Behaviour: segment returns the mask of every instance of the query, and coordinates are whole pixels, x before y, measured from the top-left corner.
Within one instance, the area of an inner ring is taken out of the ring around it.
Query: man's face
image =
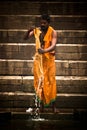
[[[41,20],[41,24],[40,22],[41,26],[41,30],[43,31],[46,31],[48,29],[49,23],[45,20]]]

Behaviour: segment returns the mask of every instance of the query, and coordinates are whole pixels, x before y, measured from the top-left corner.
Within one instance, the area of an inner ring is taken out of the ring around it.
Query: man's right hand
[[[25,34],[24,38],[22,39],[27,40],[28,38],[29,32],[28,30]]]
[[[31,27],[26,33],[24,37],[24,40],[27,40],[29,37],[29,33],[34,30],[34,27]]]

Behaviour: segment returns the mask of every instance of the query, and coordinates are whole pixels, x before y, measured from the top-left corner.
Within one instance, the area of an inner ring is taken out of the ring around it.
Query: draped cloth
[[[39,49],[41,45],[39,37],[40,37],[40,34],[41,32],[39,28],[35,28],[34,31],[35,40],[36,44],[36,52],[34,58],[34,63],[33,67],[35,68],[33,68],[34,72],[33,70],[34,74],[34,85],[35,91],[37,95],[39,100],[43,102],[45,106],[48,106],[51,102],[55,101],[56,97],[56,83],[55,74],[56,70],[55,65],[55,51],[50,52],[42,54],[39,54],[38,51],[38,47]],[[49,47],[51,45],[52,35],[53,28],[50,25],[49,27],[46,34],[45,33],[44,39],[43,39],[45,43],[44,44],[44,49]]]

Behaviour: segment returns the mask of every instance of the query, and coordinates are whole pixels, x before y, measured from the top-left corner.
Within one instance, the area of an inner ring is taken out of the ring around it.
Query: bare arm
[[[54,51],[56,46],[57,40],[57,33],[54,29],[52,36],[51,46],[49,48],[43,49],[41,48],[37,51],[41,54],[53,51],[53,49]]]
[[[24,37],[24,40],[26,40],[32,36],[34,35],[34,33],[33,28],[30,28],[27,32]]]

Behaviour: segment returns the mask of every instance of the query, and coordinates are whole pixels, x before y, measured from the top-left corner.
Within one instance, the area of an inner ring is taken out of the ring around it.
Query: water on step
[[[33,108],[29,108],[25,111],[29,113],[30,113],[31,117],[31,119],[29,120],[36,121],[44,121],[45,119],[44,118],[40,118],[40,102],[37,98],[37,95],[35,95],[35,101],[34,99],[35,106],[34,110]]]

